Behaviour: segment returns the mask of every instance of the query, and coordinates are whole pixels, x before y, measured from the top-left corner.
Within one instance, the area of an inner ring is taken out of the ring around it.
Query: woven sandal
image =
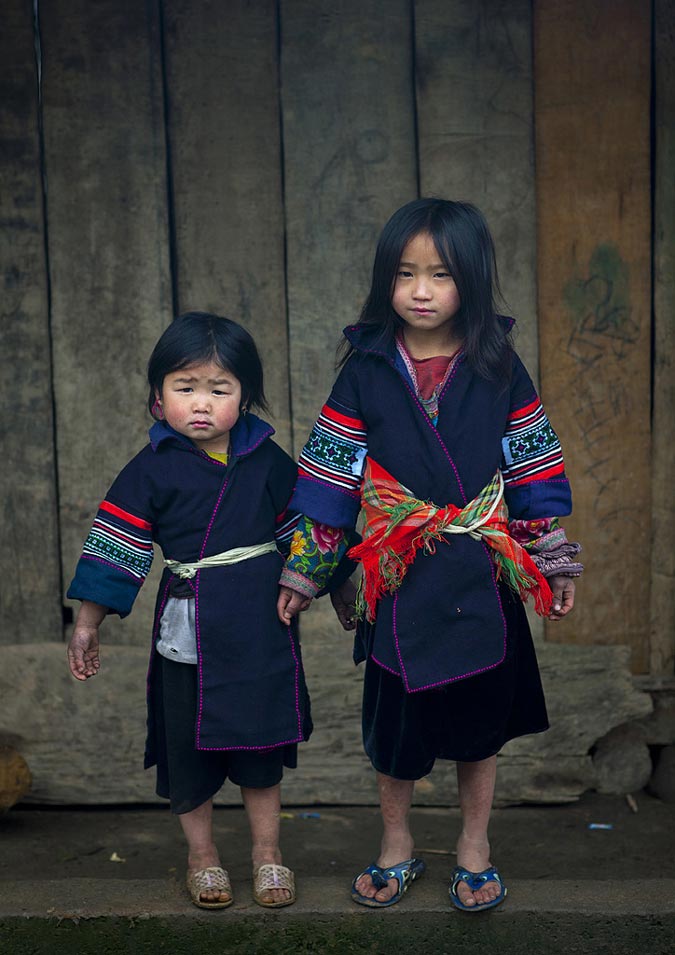
[[[292,871],[285,866],[276,864],[263,864],[253,873],[253,900],[261,906],[273,908],[286,906],[294,903],[296,899],[294,875]],[[263,896],[272,889],[285,889],[289,891],[290,898],[279,901],[268,901]]]
[[[219,866],[212,866],[204,869],[188,873],[186,883],[193,903],[200,908],[211,909],[217,909],[229,907],[233,902],[232,890],[229,876],[226,870]],[[206,901],[201,899],[201,893],[210,889],[216,889],[229,895],[229,899],[217,901]]]

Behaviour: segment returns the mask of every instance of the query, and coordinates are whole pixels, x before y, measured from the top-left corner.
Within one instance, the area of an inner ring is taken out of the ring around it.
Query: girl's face
[[[224,453],[229,450],[229,433],[240,416],[242,395],[240,381],[232,374],[213,362],[190,365],[165,376],[162,387],[162,394],[157,396],[164,418],[173,429],[190,439],[200,450]]]
[[[443,264],[430,233],[421,232],[408,242],[402,253],[394,285],[391,302],[395,311],[408,327],[405,332],[418,340],[427,333],[437,341],[452,340],[453,320],[460,308],[461,303],[455,282]]]

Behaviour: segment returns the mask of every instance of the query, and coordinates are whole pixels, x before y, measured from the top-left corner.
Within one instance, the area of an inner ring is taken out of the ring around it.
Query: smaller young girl
[[[497,286],[492,239],[482,213],[467,203],[428,198],[412,201],[394,213],[382,232],[376,251],[370,292],[357,324],[345,328],[340,373],[303,450],[292,508],[302,514],[282,580],[278,614],[288,623],[325,584],[331,562],[314,560],[317,521],[337,560],[346,542],[338,543],[339,533],[353,527],[361,510],[364,518],[363,542],[349,552],[363,564],[355,655],[366,662],[362,714],[364,746],[377,775],[383,824],[382,844],[377,859],[359,871],[351,886],[354,902],[374,908],[396,904],[425,867],[416,856],[408,819],[416,780],[429,775],[437,758],[456,761],[462,824],[449,890],[453,906],[478,913],[502,903],[507,890],[492,862],[487,830],[494,794],[498,753],[507,740],[548,729],[548,719],[533,645],[522,601],[532,595],[538,612],[559,621],[573,608],[578,545],[569,543],[557,519],[571,511],[571,497],[559,444],[530,378],[510,343],[513,320],[496,313],[494,294]],[[345,585],[332,599],[345,629],[354,629],[354,596]]]
[[[157,597],[148,684],[148,731],[145,766],[157,765],[157,791],[178,815],[188,844],[187,884],[193,902],[203,908],[224,908],[234,901],[228,873],[221,866],[212,831],[212,800],[227,778],[240,787],[251,831],[255,902],[266,907],[286,906],[295,900],[294,875],[282,862],[279,846],[280,783],[284,767],[296,766],[297,744],[310,736],[311,719],[296,627],[281,624],[275,612],[282,559],[279,549],[292,535],[294,521],[284,514],[296,480],[296,464],[271,440],[272,427],[248,411],[266,407],[261,363],[254,341],[244,328],[225,318],[194,311],[175,320],[160,338],[148,362],[149,409],[156,422],[150,430],[150,443],[123,469],[100,505],[67,596],[82,601],[68,649],[69,667],[75,679],[86,680],[99,672],[99,627],[107,614],[127,615],[151,566],[154,541],[164,553],[166,566]]]

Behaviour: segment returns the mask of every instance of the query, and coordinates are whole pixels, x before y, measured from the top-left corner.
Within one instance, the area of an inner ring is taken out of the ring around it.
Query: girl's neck
[[[405,326],[402,331],[403,342],[408,352],[413,359],[423,359],[440,356],[452,357],[461,347],[463,343],[461,339],[444,329],[440,329],[438,335],[431,331],[422,331]]]

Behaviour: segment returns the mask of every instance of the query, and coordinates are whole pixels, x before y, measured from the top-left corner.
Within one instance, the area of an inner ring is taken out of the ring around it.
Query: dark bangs
[[[493,241],[484,217],[476,207],[468,203],[432,198],[423,198],[409,203],[397,210],[384,227],[376,251],[370,292],[362,310],[358,323],[381,326],[383,340],[390,341],[405,324],[392,307],[391,299],[399,265],[405,246],[421,232],[430,234],[445,267],[456,283],[461,305],[455,320],[457,333],[464,340],[464,354],[472,367],[481,377],[509,380],[511,364],[511,346],[507,331],[497,317],[495,299],[499,289]],[[346,349],[339,364],[344,363],[351,349]]]
[[[149,390],[148,407],[152,416],[157,392],[161,394],[163,381],[166,375],[191,365],[205,363],[212,361],[235,376],[239,380],[242,390],[242,403],[248,408],[268,409],[264,393],[262,364],[253,338],[241,325],[225,317],[203,312],[188,312],[176,318],[163,333],[152,352],[148,364],[148,378]]]

